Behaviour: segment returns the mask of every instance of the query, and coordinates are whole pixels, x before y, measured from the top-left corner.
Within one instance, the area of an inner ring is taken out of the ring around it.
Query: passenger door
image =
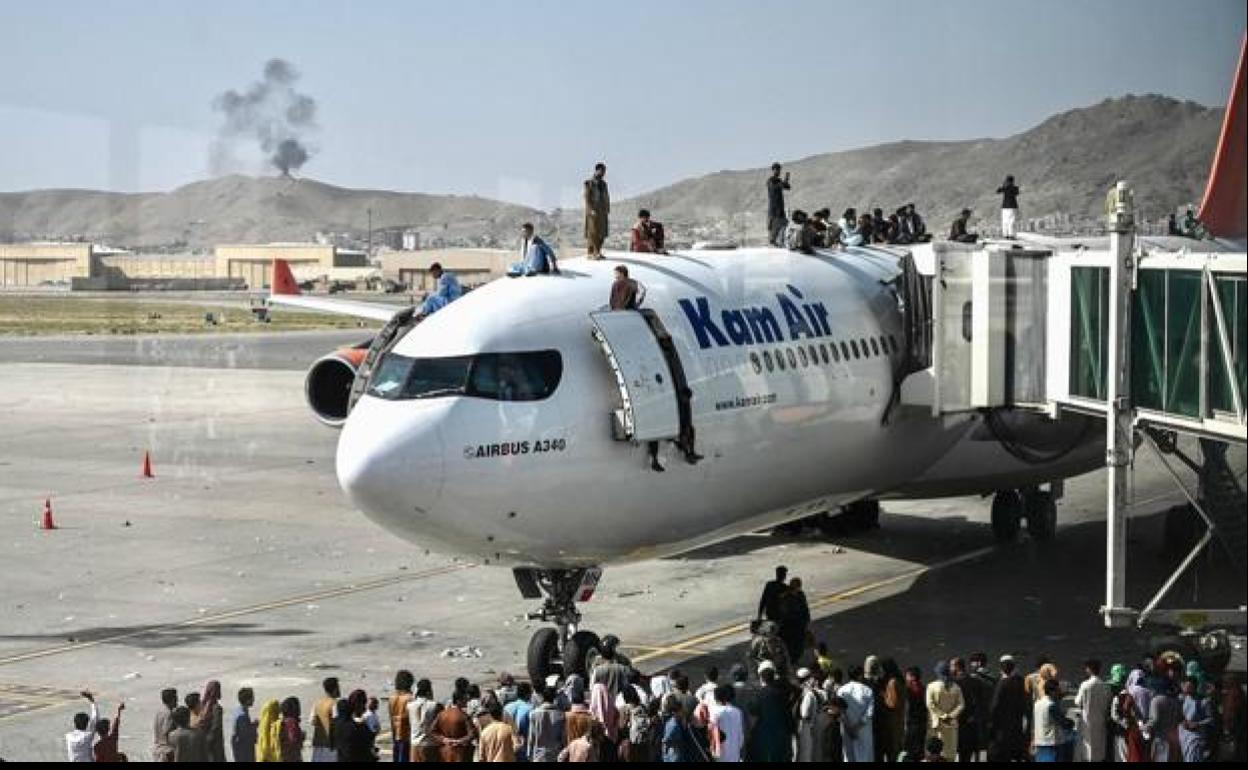
[[[640,312],[633,311],[602,311],[589,314],[593,325],[591,333],[601,348],[618,386],[621,408],[616,410],[613,427],[616,440],[639,442],[673,439],[680,435],[680,421],[675,380],[662,350],[650,326]]]

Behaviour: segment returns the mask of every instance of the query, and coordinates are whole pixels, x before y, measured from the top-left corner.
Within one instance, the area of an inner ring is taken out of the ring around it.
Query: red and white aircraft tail
[[[1248,34],[1241,41],[1241,50],[1236,73],[1228,99],[1222,130],[1198,217],[1211,233],[1221,238],[1242,239],[1248,236],[1248,186],[1244,183],[1248,176],[1248,114],[1246,114],[1245,89],[1248,85]]]
[[[279,305],[332,314],[345,315],[363,319],[385,322],[389,320],[404,307],[389,304],[343,300],[311,296],[302,294],[288,261],[276,258],[273,262],[273,270],[270,294],[267,301],[271,305]]]

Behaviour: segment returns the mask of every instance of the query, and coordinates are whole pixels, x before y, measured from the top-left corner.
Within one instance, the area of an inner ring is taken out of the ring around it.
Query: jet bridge
[[[1222,610],[1162,610],[1161,603],[1189,567],[1215,542],[1240,563],[1248,546],[1243,483],[1226,461],[1226,447],[1246,444],[1245,398],[1248,387],[1248,280],[1244,244],[1184,239],[1136,239],[1132,192],[1121,182],[1107,196],[1108,236],[1078,241],[1031,238],[971,245],[940,242],[919,247],[914,254],[915,267],[930,290],[930,325],[909,321],[906,328],[924,339],[910,340],[911,350],[930,346],[930,366],[912,372],[901,384],[901,403],[931,409],[933,415],[1015,409],[1057,417],[1072,411],[1106,420],[1108,541],[1105,605],[1101,609],[1107,626],[1139,625],[1152,622],[1191,629],[1210,625],[1244,627],[1248,618],[1245,606]],[[1204,527],[1198,542],[1144,608],[1128,607],[1126,598],[1127,516],[1130,503],[1129,472],[1137,450],[1156,451]],[[1195,437],[1201,448],[1199,461],[1179,449],[1178,436]],[[1195,471],[1196,484],[1183,481],[1175,460]]]

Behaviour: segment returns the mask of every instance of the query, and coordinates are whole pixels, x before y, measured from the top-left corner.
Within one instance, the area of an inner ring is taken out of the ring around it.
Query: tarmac
[[[160,688],[201,689],[209,678],[222,681],[228,708],[240,686],[254,687],[259,701],[297,694],[308,711],[326,675],[384,698],[399,667],[431,679],[442,696],[455,676],[491,682],[501,670],[523,674],[525,647],[534,628],[508,570],[462,562],[399,542],[350,509],[337,486],[332,464],[337,434],[316,422],[303,404],[302,369],[358,333],[317,332],[276,335],[165,337],[158,339],[0,339],[0,524],[7,534],[0,547],[5,569],[0,614],[0,758],[59,761],[82,688],[97,692],[104,713],[125,701],[121,746],[133,759],[147,759]],[[1142,648],[1139,633],[1104,630],[1096,613],[1104,589],[1104,478],[1097,473],[1068,482],[1056,543],[995,546],[988,525],[989,498],[885,502],[881,530],[843,538],[747,536],[677,558],[608,568],[596,599],[584,607],[587,627],[622,637],[626,651],[647,674],[677,665],[692,672],[742,659],[759,591],[778,563],[803,578],[820,637],[847,666],[873,652],[930,670],[935,658],[979,649],[1029,660],[1041,651],[1053,655],[1070,682],[1084,656],[1132,660]],[[1171,563],[1161,557],[1159,511],[1179,502],[1182,495],[1150,456],[1142,453],[1136,471],[1130,585],[1140,599],[1163,580]],[[1175,601],[1189,605],[1224,593],[1243,597],[1243,564],[1229,571],[1210,558],[1199,582],[1182,581]],[[38,525],[45,498],[50,498],[59,529],[43,532]],[[141,478],[142,456],[150,451],[155,478]]]

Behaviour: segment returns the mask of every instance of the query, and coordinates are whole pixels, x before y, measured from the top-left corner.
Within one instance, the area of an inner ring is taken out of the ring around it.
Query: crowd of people
[[[1100,660],[1086,660],[1078,688],[1065,693],[1055,662],[1042,656],[1025,676],[1011,654],[1000,655],[994,672],[984,652],[938,660],[927,672],[918,667],[901,668],[893,658],[869,654],[861,665],[842,666],[810,633],[810,614],[800,582],[780,567],[764,588],[747,655],[724,675],[709,665],[697,683],[682,669],[643,675],[620,650],[617,637],[605,637],[589,674],[553,675],[540,682],[519,681],[504,672],[487,688],[461,678],[440,698],[430,681],[401,669],[383,703],[358,688],[344,697],[337,677],[323,680],[323,693],[306,715],[298,698],[268,699],[258,709],[252,688],[238,690],[236,704],[227,715],[219,681],[179,699],[176,690],[164,689],[153,727],[152,760],[166,762],[380,761],[382,738],[394,762],[623,762],[1106,761],[1121,762],[1243,760],[1245,735],[1244,682],[1231,674],[1212,681],[1197,662],[1163,658],[1113,665],[1104,677]],[[102,719],[93,694],[84,692],[91,711],[76,714],[65,740],[70,761],[125,761],[118,739],[122,706],[112,720]]]
[[[856,208],[846,208],[838,220],[833,220],[831,210],[825,207],[810,214],[799,208],[786,217],[784,193],[792,187],[790,174],[782,171],[782,164],[774,163],[767,184],[769,241],[771,245],[811,255],[816,248],[841,248],[876,244],[905,245],[927,242],[932,239],[924,219],[917,211],[914,203],[907,203],[886,216],[883,209],[877,208],[860,214]],[[1013,176],[1007,176],[995,192],[1002,196],[1001,215],[1002,237],[1011,239],[1016,238],[1020,190]],[[951,224],[947,240],[964,243],[976,243],[980,236],[970,229],[972,209],[964,208]]]
[[[914,203],[907,203],[888,215],[879,207],[861,213],[855,208],[846,208],[839,219],[834,219],[830,209],[824,207],[810,214],[800,209],[786,215],[785,192],[791,189],[791,178],[779,163],[774,163],[766,183],[768,206],[768,238],[770,245],[812,255],[816,248],[841,248],[877,244],[906,245],[931,241],[932,235]],[[583,182],[584,232],[587,259],[604,260],[603,248],[609,232],[610,198],[605,163],[595,164],[593,174]],[[535,232],[534,224],[525,222],[521,228],[517,261],[509,266],[507,273],[512,278],[559,274],[557,255],[552,245]],[[641,208],[629,232],[629,252],[666,255],[666,235],[664,225],[655,219],[648,209]],[[454,275],[435,262],[429,269],[436,286],[420,309],[419,317],[423,319],[463,295],[463,291]],[[1013,176],[1008,176],[996,192],[1002,196],[1002,229],[1004,237],[1015,238],[1019,191]],[[971,209],[963,209],[951,224],[948,240],[966,243],[976,243],[980,236],[970,229]]]
[[[766,184],[768,241],[771,245],[810,254],[816,248],[838,248],[877,244],[905,245],[930,241],[933,237],[914,203],[908,203],[887,214],[881,207],[859,213],[856,208],[846,208],[838,220],[827,207],[809,214],[801,209],[786,214],[785,193],[792,188],[791,176],[779,163],[773,163]],[[603,248],[609,232],[610,198],[605,163],[597,163],[591,176],[583,182],[584,235],[588,259],[604,259]],[[553,249],[533,232],[533,225],[526,223],[523,228],[518,262],[508,271],[513,277],[557,273]],[[653,218],[650,211],[642,208],[629,232],[630,252],[666,254],[664,225]],[[1002,196],[1002,234],[1008,239],[1016,236],[1020,189],[1011,175],[995,191]],[[949,240],[970,243],[977,242],[979,236],[970,230],[971,209],[963,209],[950,226]]]

